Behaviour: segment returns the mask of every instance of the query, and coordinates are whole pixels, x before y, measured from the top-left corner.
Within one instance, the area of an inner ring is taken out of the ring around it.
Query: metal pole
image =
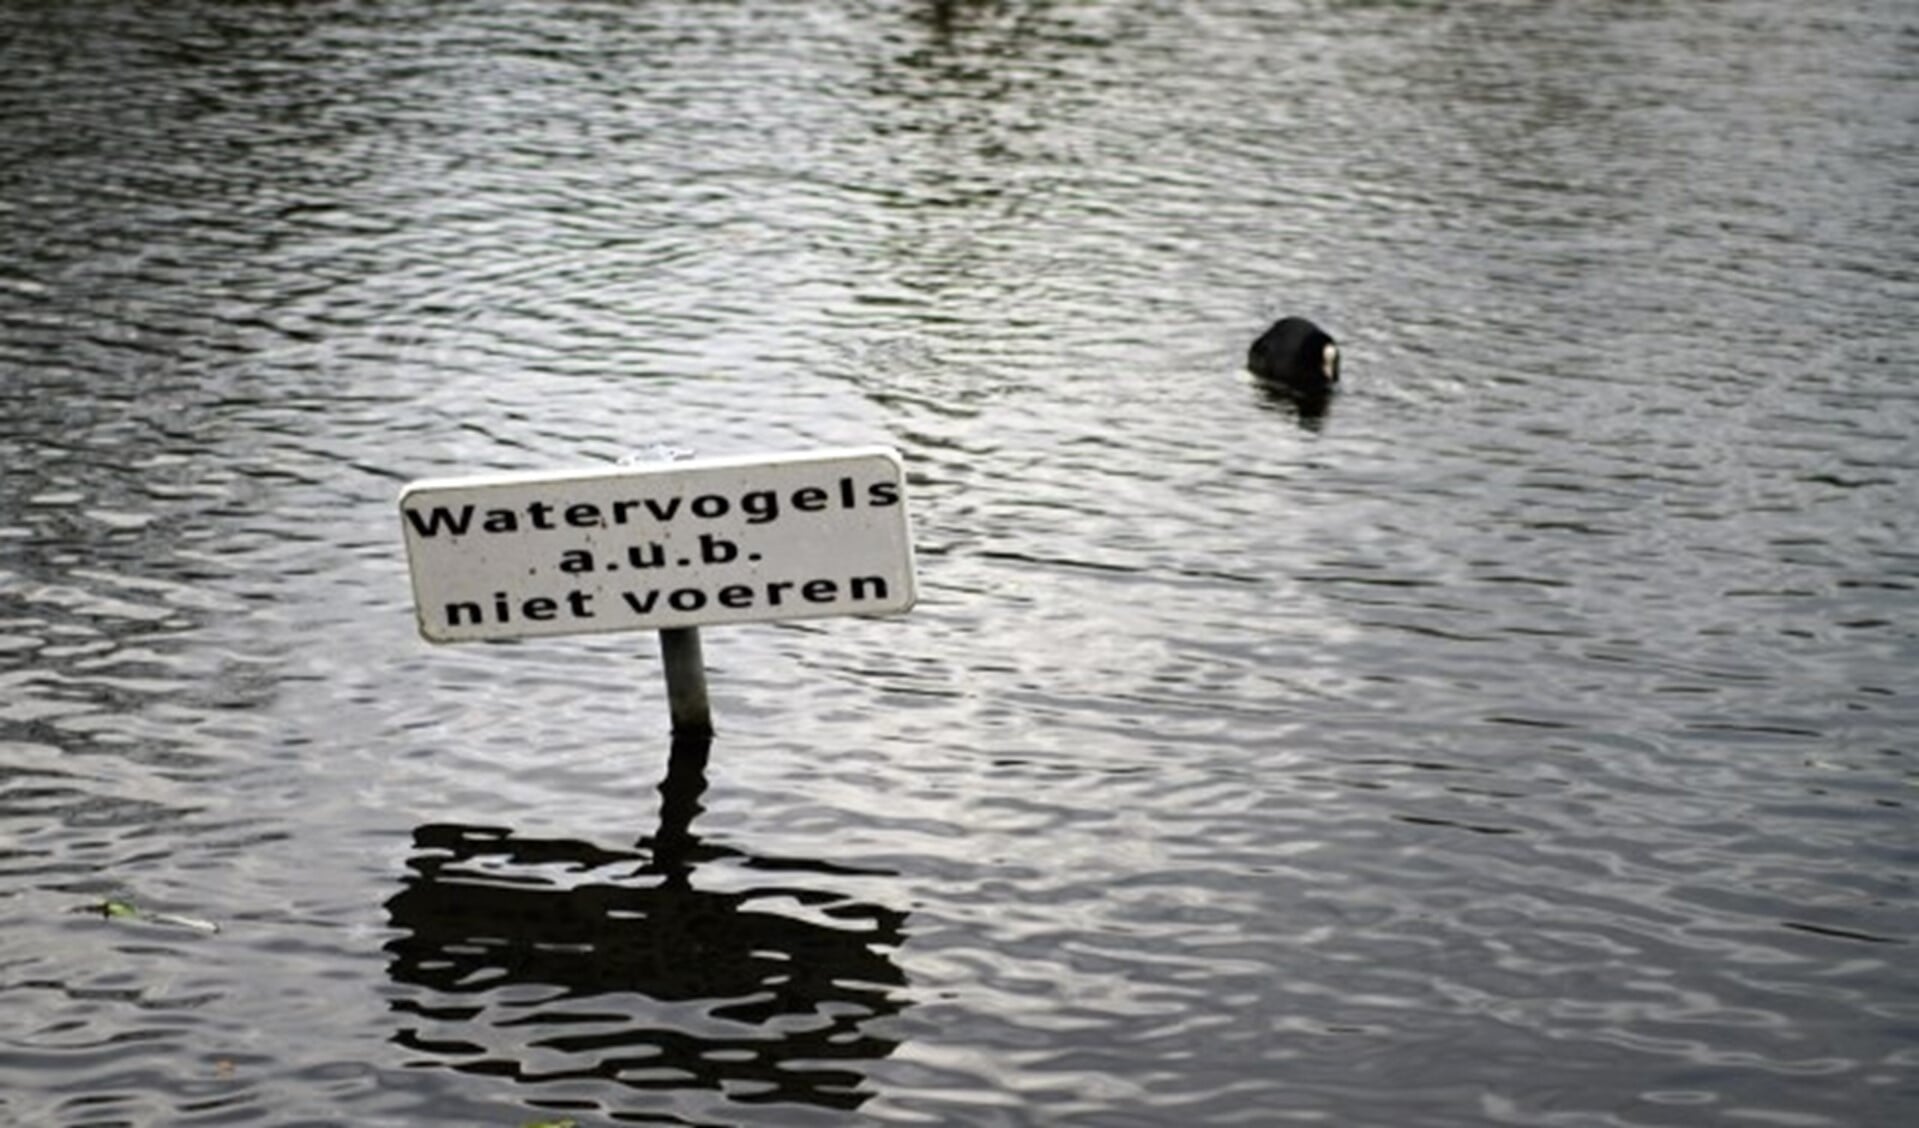
[[[659,633],[673,733],[689,735],[710,735],[713,730],[704,669],[702,648],[698,629],[694,627],[661,629]]]

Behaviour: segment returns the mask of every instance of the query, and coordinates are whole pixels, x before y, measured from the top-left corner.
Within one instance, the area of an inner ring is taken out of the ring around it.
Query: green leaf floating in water
[[[176,914],[144,912],[129,901],[110,898],[86,911],[96,911],[107,919],[138,920],[153,924],[185,928],[196,932],[215,933],[219,931],[218,925],[210,921]]]

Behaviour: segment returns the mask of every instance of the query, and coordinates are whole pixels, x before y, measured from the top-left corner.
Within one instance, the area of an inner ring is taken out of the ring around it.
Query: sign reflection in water
[[[391,979],[409,989],[393,1006],[405,1019],[394,1041],[464,1072],[505,1077],[532,1085],[580,1079],[612,1080],[633,1091],[713,1090],[740,1102],[793,1102],[831,1109],[855,1109],[866,1100],[860,1064],[890,1054],[897,1042],[870,1030],[873,1020],[900,1012],[905,976],[888,953],[903,941],[905,913],[804,884],[806,875],[847,877],[870,873],[806,859],[759,857],[703,842],[690,830],[704,786],[708,739],[682,736],[674,742],[658,832],[631,850],[610,850],[579,841],[520,837],[508,828],[434,824],[417,828],[405,887],[385,904],[399,936],[387,944]],[[712,862],[782,874],[780,883],[723,892],[695,888],[698,867]]]

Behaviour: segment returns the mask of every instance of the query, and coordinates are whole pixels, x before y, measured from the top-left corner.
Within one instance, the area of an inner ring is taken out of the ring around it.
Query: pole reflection
[[[867,1098],[861,1064],[887,1056],[898,1044],[868,1027],[903,1008],[904,975],[889,954],[903,942],[906,914],[830,890],[830,878],[873,873],[806,859],[764,857],[705,842],[695,834],[710,737],[676,736],[664,783],[659,830],[632,850],[610,850],[579,841],[519,837],[509,828],[432,824],[417,828],[403,888],[385,904],[398,936],[387,944],[390,977],[408,990],[392,1006],[407,1019],[394,1041],[456,1070],[536,1084],[598,1080],[621,1091],[710,1090],[745,1103],[793,1102],[830,1109],[857,1109]],[[730,872],[777,871],[780,883],[729,891],[695,889],[696,870],[723,861]]]

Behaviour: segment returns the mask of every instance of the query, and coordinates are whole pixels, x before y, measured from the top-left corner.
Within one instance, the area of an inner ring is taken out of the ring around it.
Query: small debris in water
[[[94,905],[85,907],[75,911],[94,912],[109,920],[137,920],[160,925],[178,927],[210,934],[219,932],[219,926],[211,921],[177,914],[144,912],[129,900],[109,899]]]

